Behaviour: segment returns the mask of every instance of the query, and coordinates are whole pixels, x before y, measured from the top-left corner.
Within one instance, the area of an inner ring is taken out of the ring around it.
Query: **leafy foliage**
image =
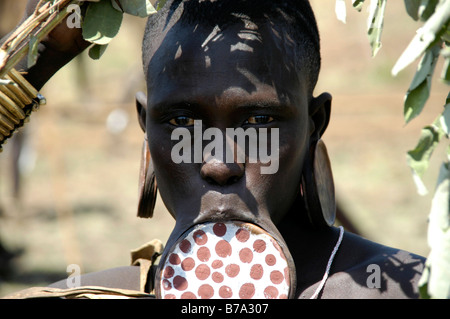
[[[450,220],[448,212],[450,210],[448,193],[450,188],[450,167],[449,163],[443,163],[440,172],[429,218],[429,224],[428,241],[432,249],[426,262],[426,267],[419,283],[419,290],[423,298],[449,298],[450,290],[449,279],[450,281]]]
[[[387,0],[378,0],[376,1],[371,1],[370,6],[368,22],[368,36],[370,44],[372,48],[372,56],[375,56],[381,47],[381,37],[383,26],[384,14],[386,6]]]
[[[89,56],[94,59],[99,59],[106,50],[107,47],[110,42],[119,32],[122,22],[124,13],[143,18],[148,16],[157,12],[150,0],[99,0],[101,1],[89,3],[87,8],[82,27],[83,31],[83,38],[88,41],[94,44],[89,51]],[[153,0],[153,4],[157,1]]]
[[[424,23],[422,27],[418,29],[415,35],[394,66],[391,72],[394,76],[415,61],[420,58],[417,69],[404,100],[404,119],[407,124],[421,114],[430,95],[432,80],[438,58],[444,58],[444,66],[440,77],[443,82],[450,84],[450,0],[404,0],[406,13],[413,19]],[[431,251],[427,259],[425,270],[419,284],[419,290],[422,298],[450,298],[450,145],[447,149],[447,160],[442,164],[438,179],[429,219],[428,240]],[[407,162],[411,169],[419,194],[425,194],[427,190],[421,179],[428,168],[431,156],[439,143],[445,140],[448,142],[450,130],[450,93],[446,100],[441,114],[439,114],[433,123],[423,128],[417,146],[407,153]],[[368,35],[373,57],[381,47],[381,36],[384,14],[387,0],[370,0],[368,26]],[[345,0],[336,0],[336,12],[338,19],[345,22]],[[353,7],[359,11],[363,8],[364,0],[352,0]]]
[[[156,10],[153,6],[150,1],[142,0],[119,0],[115,1],[111,1],[114,8],[125,13],[144,18],[156,12]]]

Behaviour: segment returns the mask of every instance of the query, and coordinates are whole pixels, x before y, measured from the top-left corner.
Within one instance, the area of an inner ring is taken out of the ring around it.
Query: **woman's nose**
[[[237,182],[244,174],[244,164],[235,162],[231,163],[225,163],[222,161],[217,159],[213,159],[202,164],[201,171],[201,175],[203,179],[212,184],[223,186],[230,185]]]

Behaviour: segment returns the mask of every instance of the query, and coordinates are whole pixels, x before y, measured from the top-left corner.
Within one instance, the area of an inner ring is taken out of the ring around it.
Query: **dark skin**
[[[308,147],[317,141],[327,125],[330,114],[331,95],[324,93],[312,98],[308,90],[309,84],[303,73],[290,68],[290,56],[279,50],[277,33],[269,27],[255,28],[251,23],[231,25],[221,32],[220,41],[205,42],[212,30],[199,27],[195,32],[174,22],[166,32],[153,41],[161,44],[151,51],[147,77],[148,99],[138,94],[137,102],[141,125],[147,135],[159,190],[165,205],[177,222],[166,246],[171,246],[180,234],[195,224],[207,221],[243,220],[259,225],[279,240],[295,266],[296,298],[310,298],[323,276],[328,259],[339,235],[338,228],[314,229],[305,221],[303,207],[297,202],[304,157],[309,156]],[[423,265],[423,258],[371,242],[346,232],[330,273],[320,298],[406,298],[417,297],[417,284]],[[279,170],[274,174],[262,175],[260,171],[261,163],[225,163],[219,160],[212,163],[176,164],[171,160],[171,150],[176,141],[171,141],[171,132],[177,127],[183,126],[192,129],[193,119],[201,119],[204,127],[215,127],[223,130],[236,127],[279,128]],[[46,56],[56,55],[62,65],[86,47],[79,34],[69,34],[57,33],[45,45],[35,70],[45,70],[37,80],[31,69],[29,79],[33,84],[46,83],[56,66],[47,65]],[[84,276],[82,284],[134,289],[138,289],[138,270],[134,267],[124,267]],[[371,273],[366,268],[374,263],[381,268],[381,288],[368,288],[367,279]],[[54,286],[65,288],[62,281]]]
[[[255,36],[238,24],[223,31],[221,42],[208,44],[208,48],[199,46],[209,35],[209,30],[197,30],[198,41],[186,36],[185,29],[175,24],[162,41],[157,51],[150,53],[152,57],[148,71],[148,102],[141,101],[140,115],[147,106],[146,128],[160,193],[172,215],[176,218],[176,226],[168,242],[168,246],[185,230],[193,224],[211,220],[225,221],[231,219],[245,220],[260,225],[278,238],[279,232],[293,257],[297,274],[297,297],[310,297],[322,278],[330,254],[338,238],[337,229],[313,230],[299,215],[304,214],[295,203],[303,161],[310,143],[316,142],[328,122],[331,96],[325,93],[313,98],[308,95],[303,75],[278,70],[279,65],[271,62],[286,60],[275,45],[263,45],[256,39],[263,38],[266,44],[278,40],[270,28],[261,28]],[[421,265],[421,258],[373,243],[347,233],[335,261],[328,281],[321,297],[413,297]],[[258,116],[264,118],[254,127],[278,127],[280,131],[280,166],[276,174],[266,176],[260,174],[260,163],[246,163],[240,166],[236,163],[193,164],[179,165],[172,162],[170,158],[171,141],[170,134],[181,118],[183,124],[191,122],[186,119],[201,119],[205,125],[222,128],[231,127],[248,127]],[[378,264],[392,278],[379,289],[367,289],[366,280],[369,274],[366,270],[369,264]],[[229,43],[236,45],[236,39],[240,39],[241,49],[237,55],[230,53]],[[181,50],[174,60],[170,54],[175,43]],[[399,288],[398,282],[407,281],[413,277],[413,283]],[[394,271],[393,260],[398,261],[398,272]],[[264,105],[264,107],[243,108],[249,105]],[[260,65],[274,65],[271,70]],[[178,73],[183,64],[183,77]],[[239,77],[238,69],[247,76]],[[342,290],[343,282],[348,288]],[[203,67],[209,60],[211,65]]]

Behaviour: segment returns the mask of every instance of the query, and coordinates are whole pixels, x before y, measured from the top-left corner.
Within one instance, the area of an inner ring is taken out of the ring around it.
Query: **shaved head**
[[[258,31],[262,28],[272,28],[273,37],[269,39],[260,39],[263,43],[276,46],[285,53],[284,65],[306,75],[308,82],[309,90],[311,94],[316,84],[320,68],[320,41],[316,21],[308,0],[294,1],[290,0],[286,1],[258,0],[259,1],[242,0],[212,1],[208,0],[171,0],[156,14],[149,17],[143,41],[142,52],[144,72],[147,77],[149,63],[160,44],[164,35],[168,32],[173,25],[180,24],[186,27],[186,36],[195,41],[196,32],[198,28],[208,29],[209,36],[201,41],[203,46],[216,37],[220,37],[220,33],[232,25],[242,25],[246,30],[247,35],[241,33],[241,36],[260,36]],[[251,50],[251,47],[236,43],[230,49]]]

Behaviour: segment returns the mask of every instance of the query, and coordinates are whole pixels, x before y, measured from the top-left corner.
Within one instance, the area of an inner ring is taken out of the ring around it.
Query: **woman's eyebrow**
[[[252,100],[247,100],[237,101],[230,105],[230,110],[241,112],[250,112],[254,111],[265,112],[263,111],[274,112],[290,115],[295,113],[295,108],[294,106],[275,99],[269,99],[265,100],[261,99],[256,99]],[[205,111],[214,112],[214,109],[209,108],[210,104],[204,105],[196,101],[168,100],[166,100],[151,106],[152,111],[162,114],[167,114],[167,113],[179,110],[188,110],[195,113]]]
[[[286,106],[278,101],[267,100],[269,101],[261,100],[257,100],[255,101],[245,101],[241,103],[236,104],[234,108],[256,108],[254,107],[261,108],[281,108]]]
[[[242,103],[237,104],[233,107],[237,110],[244,111],[250,111],[254,110],[265,111],[279,112],[286,113],[292,113],[296,110],[294,107],[288,104],[281,103],[280,101],[275,101],[269,100],[265,101],[261,100],[259,101],[250,101]]]
[[[156,105],[151,106],[152,109],[159,112],[165,112],[178,109],[197,109],[201,106],[196,102],[182,101],[163,101],[163,102],[155,104]]]

